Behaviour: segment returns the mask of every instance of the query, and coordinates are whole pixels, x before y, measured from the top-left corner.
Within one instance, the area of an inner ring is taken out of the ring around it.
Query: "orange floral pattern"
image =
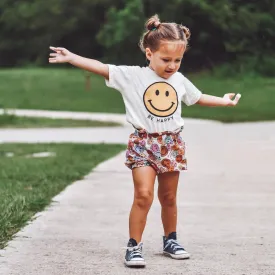
[[[130,135],[128,144],[126,152],[126,160],[125,164],[128,168],[133,169],[137,167],[151,166],[155,169],[158,174],[166,172],[187,170],[187,163],[185,155],[185,143],[180,134],[181,130],[177,132],[148,133],[146,130],[135,130],[135,132]]]

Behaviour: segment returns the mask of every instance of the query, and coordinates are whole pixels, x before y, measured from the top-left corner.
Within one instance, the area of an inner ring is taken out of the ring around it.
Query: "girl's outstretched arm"
[[[238,94],[237,93],[236,98],[234,93],[228,93],[230,94],[226,94],[222,97],[218,97],[210,95],[204,94],[202,94],[200,98],[197,102],[197,104],[204,106],[233,106],[237,105],[238,102],[241,96],[242,95]]]
[[[66,63],[66,62],[71,64],[82,69],[89,71],[102,76],[108,80],[109,78],[109,70],[107,65],[99,61],[83,57],[75,54],[62,47],[50,47],[50,49],[54,51],[54,53],[50,53],[49,62],[50,63]]]

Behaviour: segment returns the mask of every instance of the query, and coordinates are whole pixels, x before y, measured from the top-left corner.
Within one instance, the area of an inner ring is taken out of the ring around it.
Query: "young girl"
[[[125,265],[130,266],[146,266],[142,253],[142,244],[141,239],[145,226],[148,212],[153,201],[154,194],[154,183],[157,176],[158,179],[158,197],[162,208],[161,214],[164,231],[163,244],[163,253],[175,259],[186,259],[190,257],[189,253],[178,243],[176,234],[177,216],[177,210],[176,199],[179,176],[179,172],[188,168],[185,156],[185,143],[182,139],[180,133],[183,128],[184,122],[181,116],[181,100],[187,105],[199,104],[206,106],[236,106],[241,95],[225,94],[222,98],[201,93],[188,79],[178,72],[184,54],[186,50],[190,33],[188,28],[174,23],[161,23],[156,14],[146,22],[146,31],[140,41],[140,49],[144,52],[149,63],[149,67],[108,65],[95,60],[82,57],[72,53],[64,48],[49,47],[55,52],[50,54],[49,63],[62,63],[66,62],[104,77],[107,86],[114,88],[120,92],[125,104],[127,121],[133,125],[134,131],[129,138],[126,155],[126,164],[132,171],[134,186],[134,199],[129,219],[129,240],[125,257]]]

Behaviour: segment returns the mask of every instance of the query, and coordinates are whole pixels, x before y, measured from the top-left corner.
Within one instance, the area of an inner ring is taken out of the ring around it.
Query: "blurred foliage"
[[[235,73],[247,70],[272,77],[275,73],[275,54],[273,47],[275,40],[275,1],[269,0],[254,1],[234,0],[133,0],[129,1],[121,0],[74,0],[1,0],[0,5],[0,66],[43,65],[47,63],[49,45],[63,46],[79,54],[89,57],[100,59],[110,63],[144,65],[145,59],[138,47],[139,39],[144,29],[144,24],[147,18],[157,13],[162,21],[182,23],[191,29],[191,34],[190,48],[184,59],[184,68],[191,70],[213,69],[217,65],[230,63]]]
[[[142,55],[138,48],[138,40],[145,20],[142,0],[132,0],[122,9],[118,9],[115,7],[111,7],[107,12],[107,19],[106,24],[102,27],[97,36],[98,42],[104,47],[105,51],[104,59],[113,61],[117,63],[129,64],[139,62],[141,59]],[[136,52],[136,54],[132,54]]]

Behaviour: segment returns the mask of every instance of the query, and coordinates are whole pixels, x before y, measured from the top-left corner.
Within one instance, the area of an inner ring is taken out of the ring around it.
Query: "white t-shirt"
[[[130,66],[121,66],[109,65],[109,80],[105,80],[107,86],[118,90],[121,94],[124,101],[126,112],[126,120],[138,129],[144,129],[151,133],[167,131],[175,131],[184,125],[184,121],[181,116],[181,103],[182,101],[189,106],[196,103],[199,99],[202,93],[186,78],[181,73],[177,72],[167,79],[159,77],[153,70],[148,67]]]

